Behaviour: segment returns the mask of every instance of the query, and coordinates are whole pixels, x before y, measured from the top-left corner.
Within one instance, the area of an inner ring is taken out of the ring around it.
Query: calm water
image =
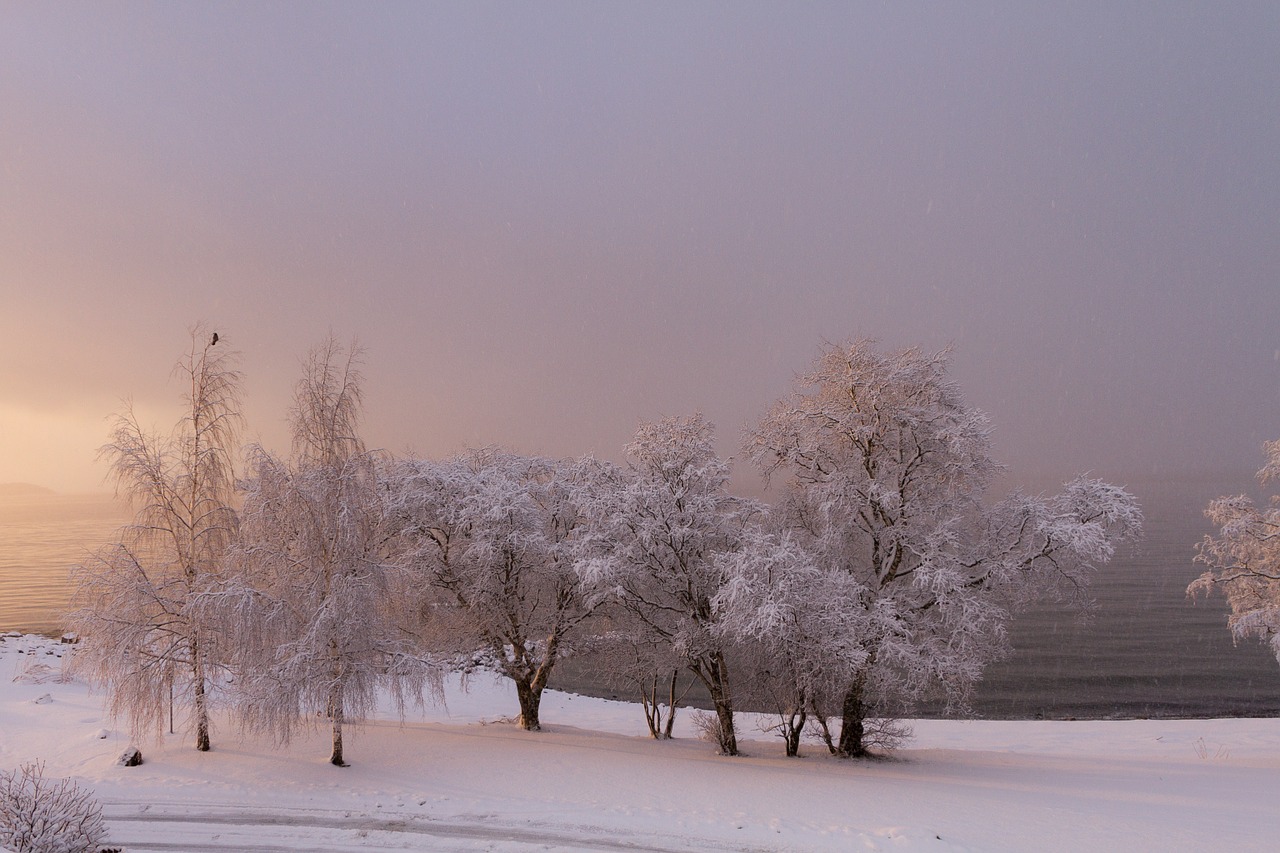
[[[1200,512],[1211,497],[1248,487],[1248,481],[1128,484],[1141,499],[1147,518],[1147,536],[1136,553],[1124,554],[1101,572],[1093,588],[1099,607],[1087,623],[1063,608],[1042,608],[1020,617],[1011,628],[1015,655],[990,668],[974,703],[979,716],[997,717],[1211,716],[1280,714],[1280,666],[1267,650],[1254,642],[1235,647],[1225,627],[1226,605],[1218,599],[1192,604],[1185,597],[1185,586],[1201,572],[1192,561],[1195,543],[1210,529]],[[116,502],[101,496],[0,498],[0,630],[55,632],[69,594],[67,571],[101,544],[111,540],[127,514]],[[567,666],[559,685],[594,692],[613,693]]]
[[[1011,628],[1014,656],[989,668],[977,695],[976,711],[988,717],[1102,717],[1280,715],[1280,666],[1271,652],[1253,640],[1235,647],[1226,626],[1227,606],[1221,598],[1189,602],[1184,589],[1204,569],[1193,562],[1195,544],[1210,530],[1198,507],[1190,514],[1175,501],[1144,500],[1147,515],[1146,536],[1139,552],[1119,558],[1099,574],[1093,588],[1098,610],[1086,622],[1061,608],[1042,608],[1021,616]]]
[[[52,633],[60,630],[58,616],[66,607],[70,593],[68,574],[71,567],[86,560],[100,545],[112,540],[116,531],[126,520],[126,510],[109,497],[97,495],[41,495],[37,496],[0,496],[0,630]]]
[[[1093,718],[1167,716],[1280,716],[1280,666],[1268,650],[1255,642],[1234,646],[1226,626],[1227,606],[1220,598],[1192,603],[1185,597],[1186,586],[1204,571],[1194,560],[1196,544],[1212,530],[1202,511],[1211,499],[1220,495],[1252,491],[1253,482],[1247,472],[1237,477],[1124,483],[1140,500],[1146,519],[1144,540],[1098,572],[1092,591],[1098,605],[1087,622],[1067,607],[1043,607],[1021,615],[1010,628],[1014,654],[989,668],[973,699],[976,715],[991,718]],[[568,665],[552,680],[554,686],[628,699],[636,697]],[[921,716],[943,715],[945,707],[939,702],[919,708]]]

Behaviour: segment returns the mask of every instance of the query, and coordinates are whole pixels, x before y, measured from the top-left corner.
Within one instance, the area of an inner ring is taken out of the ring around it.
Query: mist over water
[[[1093,590],[1098,607],[1085,619],[1065,605],[1044,605],[1019,616],[1010,628],[1014,655],[991,666],[976,692],[973,711],[981,717],[1024,718],[1280,715],[1280,666],[1267,649],[1252,641],[1235,647],[1226,626],[1226,604],[1218,598],[1191,603],[1185,596],[1185,586],[1202,571],[1193,561],[1196,543],[1211,530],[1201,511],[1210,497],[1249,489],[1251,482],[1221,479],[1128,483],[1140,500],[1147,518],[1145,539],[1136,548],[1122,553],[1098,574]],[[126,508],[107,496],[58,496],[0,498],[0,630],[52,633],[62,630],[58,620],[69,599],[68,569],[88,558],[96,548],[112,540],[128,516]],[[553,686],[628,699],[635,698],[569,661],[553,676]],[[919,709],[924,716],[946,713],[942,703],[927,703]]]

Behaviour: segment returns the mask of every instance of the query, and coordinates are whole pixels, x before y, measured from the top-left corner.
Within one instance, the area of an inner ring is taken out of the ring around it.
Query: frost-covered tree
[[[695,679],[686,671],[682,657],[666,642],[643,629],[643,625],[621,608],[605,607],[598,612],[606,615],[598,624],[605,629],[596,634],[588,653],[588,662],[594,671],[602,675],[611,686],[628,691],[639,699],[649,734],[655,741],[672,739],[677,710],[695,684]]]
[[[729,641],[716,630],[720,616],[714,602],[727,580],[724,556],[738,550],[750,521],[761,511],[756,503],[730,495],[726,489],[729,467],[714,451],[712,425],[699,414],[686,418],[670,418],[642,425],[626,451],[628,465],[624,481],[594,509],[611,547],[603,554],[581,564],[584,583],[627,613],[634,627],[652,641],[665,645],[709,693],[717,720],[716,740],[724,754],[737,754],[733,689],[730,673]]]
[[[92,793],[69,779],[49,779],[45,777],[43,763],[24,764],[15,771],[0,771],[0,849],[17,853],[99,853],[106,838],[106,830],[100,805]]]
[[[715,632],[733,642],[751,674],[748,685],[739,693],[751,705],[777,714],[776,732],[783,738],[788,756],[798,756],[801,737],[809,720],[825,723],[821,710],[831,708],[864,665],[868,654],[863,644],[868,633],[868,614],[846,604],[866,596],[859,580],[850,573],[827,571],[816,563],[813,554],[802,547],[788,531],[774,536],[759,527],[750,528],[741,549],[721,556],[726,582],[712,602],[720,617]]]
[[[175,698],[189,708],[197,750],[209,750],[209,689],[222,655],[218,626],[202,616],[201,598],[222,574],[225,554],[236,533],[237,519],[232,506],[234,481],[232,463],[240,416],[240,373],[233,368],[237,354],[214,344],[203,326],[192,330],[191,348],[174,369],[184,386],[184,415],[168,435],[156,435],[142,427],[131,407],[117,419],[110,443],[101,451],[110,462],[118,493],[128,498],[135,511],[134,521],[122,530],[119,541],[100,549],[93,560],[76,569],[77,587],[68,624],[84,638],[74,660],[92,681],[105,687],[111,713],[127,718],[134,731],[161,728]]]
[[[862,662],[844,675],[835,713],[843,722],[836,752],[845,757],[865,754],[867,720],[911,701],[937,685],[961,705],[987,663],[1007,650],[1005,627],[1012,611],[1044,595],[1083,599],[1095,566],[1110,560],[1117,543],[1138,536],[1142,517],[1134,498],[1122,489],[1088,478],[1073,479],[1056,497],[1037,497],[1016,493],[994,505],[984,502],[985,491],[1000,468],[991,457],[987,417],[964,404],[959,388],[946,378],[947,353],[927,354],[916,348],[884,354],[866,340],[826,348],[792,395],[778,402],[748,438],[748,451],[766,475],[784,477],[786,489],[777,520],[820,571],[853,580],[834,602],[845,609],[844,622],[863,633],[853,645],[844,626],[831,639],[830,648],[845,650],[825,664],[821,647],[814,658],[822,667]],[[830,596],[828,585],[812,583],[815,595]],[[842,620],[824,612],[822,620],[839,625]],[[770,593],[754,592],[770,608]],[[824,646],[824,630],[809,628]]]
[[[283,460],[260,447],[251,448],[240,538],[236,550],[237,576],[219,593],[214,609],[235,628],[240,717],[249,729],[269,731],[284,743],[298,724],[321,713],[330,721],[332,736],[331,764],[344,767],[343,726],[362,720],[373,710],[380,688],[388,689],[402,710],[407,697],[420,698],[434,671],[419,657],[413,638],[393,620],[390,591],[393,585],[383,479],[377,455],[367,450],[358,432],[362,403],[358,347],[345,348],[330,337],[307,356],[290,415],[294,443],[292,461]]]
[[[471,451],[448,461],[411,460],[400,463],[393,491],[404,565],[421,594],[418,612],[429,647],[467,666],[477,663],[494,669],[514,682],[520,709],[519,725],[528,730],[540,729],[540,699],[555,665],[569,651],[568,644],[591,611],[573,568],[591,544],[580,504],[604,469],[591,459],[561,461],[491,449]]]
[[[1217,536],[1207,536],[1200,545],[1197,561],[1209,566],[1208,570],[1188,586],[1188,594],[1193,597],[1219,591],[1226,597],[1232,611],[1228,619],[1229,628],[1236,639],[1254,638],[1267,643],[1280,660],[1280,496],[1272,496],[1268,507],[1259,507],[1246,495],[1214,499],[1206,510],[1206,516],[1220,529]],[[1264,486],[1280,478],[1280,440],[1264,444],[1267,462],[1256,475]]]

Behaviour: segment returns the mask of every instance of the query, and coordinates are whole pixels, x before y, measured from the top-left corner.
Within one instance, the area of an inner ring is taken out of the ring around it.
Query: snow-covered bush
[[[869,755],[883,755],[894,752],[903,747],[913,738],[914,731],[910,724],[903,720],[890,716],[868,717],[863,722],[862,740]],[[839,755],[837,741],[833,736],[827,719],[823,717],[815,717],[810,720],[810,726],[805,730],[808,737],[824,742],[832,755]]]
[[[43,772],[43,763],[24,764],[15,771],[0,771],[0,847],[20,853],[98,853],[105,838],[105,829],[100,806],[90,791],[81,788],[70,779],[45,779]]]

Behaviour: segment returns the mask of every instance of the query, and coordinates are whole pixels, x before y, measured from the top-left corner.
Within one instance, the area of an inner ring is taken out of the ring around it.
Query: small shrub
[[[890,716],[868,717],[864,722],[863,744],[869,753],[882,755],[894,752],[906,744],[913,736],[913,731],[909,724],[903,720]],[[834,735],[829,725],[829,719],[821,714],[810,718],[806,732],[808,737],[825,743],[830,753],[836,756],[837,750],[835,739],[838,735],[838,730]]]
[[[1193,747],[1198,757],[1202,760],[1206,760],[1211,757],[1216,760],[1222,760],[1230,757],[1229,750],[1223,745],[1219,745],[1214,752],[1211,752],[1209,747],[1201,736],[1194,742]]]
[[[896,751],[907,743],[913,736],[913,729],[906,721],[889,717],[867,719],[864,724],[864,742],[869,750],[890,753]]]
[[[690,719],[700,739],[713,743],[717,746],[721,754],[728,755],[734,754],[734,750],[731,749],[728,734],[724,730],[716,714],[704,711],[697,711],[692,713]]]
[[[0,771],[0,846],[19,853],[98,853],[101,849],[106,832],[100,806],[90,791],[81,788],[70,779],[46,779],[43,774],[43,763],[24,764],[15,771]]]

